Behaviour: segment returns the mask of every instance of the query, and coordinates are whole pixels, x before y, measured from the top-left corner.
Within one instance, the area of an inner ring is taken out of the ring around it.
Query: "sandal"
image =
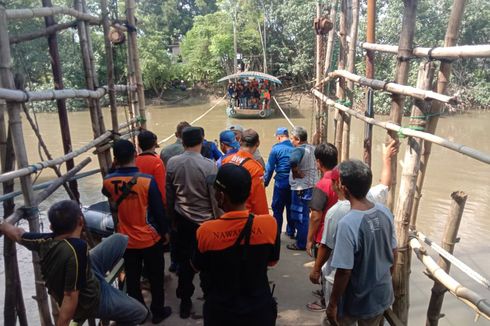
[[[322,305],[321,301],[317,301],[313,302],[306,304],[306,308],[310,311],[315,312],[322,312],[326,311],[326,307],[323,305]]]
[[[290,244],[289,243],[286,247],[287,249],[292,250],[301,251],[305,251],[305,248],[300,248],[294,243]]]

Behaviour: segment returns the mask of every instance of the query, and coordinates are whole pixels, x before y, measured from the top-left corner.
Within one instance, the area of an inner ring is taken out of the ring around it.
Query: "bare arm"
[[[3,220],[0,224],[0,234],[3,234],[9,238],[13,241],[18,242],[20,242],[22,236],[25,232],[25,230],[21,228],[12,225],[4,221]]]
[[[320,244],[314,266],[310,274],[310,281],[315,284],[319,284],[322,266],[326,263],[330,256],[332,251],[330,248],[323,244]]]
[[[383,150],[383,164],[380,183],[388,187],[391,187],[392,174],[391,167],[391,161],[393,157],[397,154],[399,146],[399,142],[395,140],[392,140]]]
[[[351,270],[343,269],[337,269],[335,277],[331,297],[330,295],[329,303],[327,309],[327,315],[328,319],[332,325],[338,325],[337,316],[337,310],[338,304],[348,285],[351,275]]]
[[[307,242],[306,250],[308,254],[308,255],[313,256],[312,253],[312,247],[315,239],[315,235],[320,225],[322,220],[322,216],[323,212],[322,211],[314,210],[312,209],[311,211],[309,225],[308,229]]]
[[[56,321],[56,326],[65,326],[69,325],[75,313],[78,303],[79,291],[65,291],[57,322]]]

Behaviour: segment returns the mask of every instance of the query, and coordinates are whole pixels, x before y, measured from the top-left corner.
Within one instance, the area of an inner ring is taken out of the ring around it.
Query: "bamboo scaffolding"
[[[15,44],[32,40],[42,37],[45,37],[66,29],[75,27],[77,24],[77,20],[67,23],[60,23],[53,25],[41,30],[21,35],[15,36],[11,36],[9,39],[11,44]]]
[[[46,168],[61,164],[67,160],[74,158],[86,152],[92,148],[100,145],[104,143],[113,136],[111,131],[107,131],[102,135],[80,148],[60,157],[54,159],[36,163],[20,169],[2,174],[0,176],[0,182],[3,182],[28,175]]]
[[[102,86],[95,90],[83,89],[44,90],[38,91],[29,91],[13,90],[5,88],[0,88],[0,99],[3,99],[7,101],[18,102],[31,102],[52,100],[81,98],[92,99],[99,99],[105,96],[109,93],[109,86]],[[129,90],[134,90],[137,86],[114,85],[114,90],[117,92],[125,92]]]
[[[135,15],[136,9],[136,0],[126,0],[126,12],[128,24],[134,28],[132,29],[128,29],[128,39],[132,40],[128,44],[128,49],[131,53],[130,60],[131,58],[131,64],[133,68],[137,89],[138,105],[140,121],[140,125],[142,128],[146,128],[146,116],[145,109],[146,111],[145,100],[144,87],[140,65],[139,61],[139,57],[137,44],[136,21]]]
[[[425,132],[415,130],[408,128],[402,127],[396,124],[389,122],[382,122],[372,118],[366,117],[361,113],[340,104],[329,98],[316,89],[312,89],[313,94],[323,100],[326,104],[334,107],[339,110],[349,114],[360,120],[396,133],[411,137],[417,137],[423,139],[428,142],[437,144],[441,146],[462,154],[487,164],[490,164],[490,154],[485,153],[465,145],[454,142],[442,137]]]
[[[375,42],[376,5],[376,0],[367,0],[367,13],[366,36],[367,42]],[[364,162],[369,166],[371,166],[372,138],[372,125],[365,123],[364,127],[363,158]],[[366,50],[366,78],[374,79],[374,51]],[[373,98],[373,91],[368,89],[365,95],[365,116],[373,118],[374,116],[374,112],[373,107],[374,103]]]
[[[316,81],[319,85],[322,79],[323,66],[322,57],[323,43],[324,37],[321,30],[316,30],[315,45],[315,63]],[[323,129],[322,114],[324,110],[323,106],[323,102],[316,99],[314,99],[315,115],[315,132],[312,138],[312,142],[315,146],[320,143],[324,133],[328,132]],[[323,7],[319,0],[316,5],[316,19],[319,23],[321,16]]]
[[[447,250],[449,254],[453,253],[455,245],[457,241],[457,236],[467,198],[467,196],[464,192],[460,191],[451,193],[451,201],[450,210],[446,224],[442,243],[443,249]],[[437,326],[441,316],[440,314],[446,290],[444,286],[436,280],[431,290],[431,296],[427,312],[427,316],[426,325]],[[438,265],[447,273],[449,273],[451,262],[442,256],[439,257]]]
[[[490,57],[490,44],[483,44],[481,45],[465,45],[461,46],[439,47],[430,48],[428,47],[418,47],[414,48],[412,54],[414,57],[435,59],[438,60],[448,60],[470,58],[486,58]],[[367,42],[362,42],[358,45],[365,50],[396,54],[398,53],[398,46],[378,44]]]
[[[487,300],[475,292],[463,286],[448,274],[428,255],[426,250],[416,238],[412,238],[409,243],[411,247],[416,254],[417,258],[424,264],[430,273],[432,278],[436,279],[439,282],[453,295],[471,308],[480,315],[490,320],[490,305]]]
[[[420,159],[422,142],[422,138],[414,138],[410,137],[408,140],[408,145],[405,152],[405,156],[402,167],[399,193],[397,197],[394,213],[394,221],[398,247],[399,250],[394,275],[394,287],[398,289],[399,293],[405,294],[400,300],[407,300],[406,312],[403,312],[404,307],[399,307],[398,313],[402,313],[401,319],[406,323],[408,318],[408,300],[410,291],[409,284],[411,261],[411,251],[404,249],[408,248],[410,216],[414,198],[417,177],[420,166]],[[434,73],[433,62],[425,64],[421,62],[418,74],[417,87],[421,89],[431,89]],[[420,100],[415,100],[410,116],[423,116],[427,109],[427,102]],[[425,130],[425,120],[417,119],[411,119],[409,128]]]
[[[445,47],[450,47],[456,44],[460,27],[462,22],[466,0],[454,0],[445,37]],[[421,159],[421,166],[417,181],[417,186],[413,209],[412,210],[411,223],[414,224],[417,218],[418,208],[422,194],[422,188],[424,183],[426,171],[431,152],[432,143],[424,141]],[[437,88],[437,92],[441,94],[447,94],[447,87],[451,74],[451,62],[441,62],[441,63],[438,75]],[[428,120],[427,125],[427,132],[431,133],[435,133],[439,118],[439,114],[442,110],[442,103],[437,102],[433,102],[430,111],[431,115]]]
[[[99,17],[91,15],[75,9],[67,7],[59,6],[47,8],[38,8],[16,9],[10,9],[6,10],[6,15],[8,20],[16,20],[50,16],[59,15],[66,15],[71,16],[79,20],[84,21],[95,24],[99,24],[101,20]]]
[[[0,5],[0,84],[4,87],[13,89],[15,87],[13,77],[10,68],[11,60],[6,11],[4,7]],[[12,102],[7,102],[7,108],[9,119],[9,125],[12,135],[12,140],[18,164],[21,168],[26,167],[28,163],[22,128],[22,122],[20,116],[20,105]],[[47,326],[52,325],[49,308],[47,294],[42,282],[42,278],[38,253],[32,252],[32,258],[34,271],[36,298],[42,326]],[[36,207],[34,195],[32,187],[32,180],[28,174],[20,178],[24,198],[24,202],[27,207],[33,208],[33,213],[29,221],[29,228],[31,232],[39,232],[40,228],[38,215],[35,211]]]
[[[413,97],[414,98],[424,100],[435,100],[443,103],[447,103],[453,105],[458,103],[458,100],[456,96],[450,96],[431,91],[418,88],[380,80],[371,79],[357,75],[345,70],[337,70],[328,74],[327,80],[322,80],[324,82],[332,78],[344,78],[360,85],[372,88],[378,90],[382,90],[394,94]]]

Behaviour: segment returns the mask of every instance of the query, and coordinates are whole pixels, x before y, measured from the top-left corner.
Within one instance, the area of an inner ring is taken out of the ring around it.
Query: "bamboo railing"
[[[312,90],[313,95],[319,98],[327,104],[332,106],[361,120],[370,124],[375,125],[384,129],[405,135],[411,137],[417,137],[429,142],[434,143],[457,152],[475,159],[484,163],[490,164],[490,154],[482,152],[468,146],[451,141],[445,138],[428,133],[407,128],[405,128],[391,122],[382,122],[372,118],[366,117],[361,113],[345,106],[329,98],[316,89]]]
[[[465,45],[461,46],[439,47],[430,48],[428,47],[417,47],[413,49],[412,54],[414,57],[435,59],[440,60],[447,60],[467,58],[486,58],[490,57],[490,44],[485,44],[483,45]],[[394,54],[398,54],[398,46],[392,45],[386,45],[366,42],[362,42],[358,45],[365,50],[375,51]]]
[[[67,15],[76,18],[80,21],[86,21],[90,23],[99,24],[101,21],[100,17],[94,16],[72,8],[59,6],[54,7],[45,8],[20,9],[6,9],[7,20],[16,20],[57,15]]]

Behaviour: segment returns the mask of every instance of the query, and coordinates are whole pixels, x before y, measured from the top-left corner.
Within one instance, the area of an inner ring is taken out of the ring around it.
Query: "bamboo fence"
[[[12,20],[28,19],[32,18],[59,15],[67,15],[76,18],[80,21],[86,21],[95,24],[99,24],[101,20],[100,17],[94,16],[72,8],[65,7],[59,6],[54,7],[37,8],[27,9],[7,9],[6,12],[7,19]]]
[[[484,44],[482,45],[468,45],[444,47],[436,47],[432,48],[426,47],[419,47],[413,48],[412,56],[422,58],[427,58],[439,60],[450,60],[468,58],[486,58],[490,57],[490,44]],[[397,54],[399,47],[394,45],[386,45],[366,42],[362,42],[358,45],[365,50],[382,52],[386,53]]]

